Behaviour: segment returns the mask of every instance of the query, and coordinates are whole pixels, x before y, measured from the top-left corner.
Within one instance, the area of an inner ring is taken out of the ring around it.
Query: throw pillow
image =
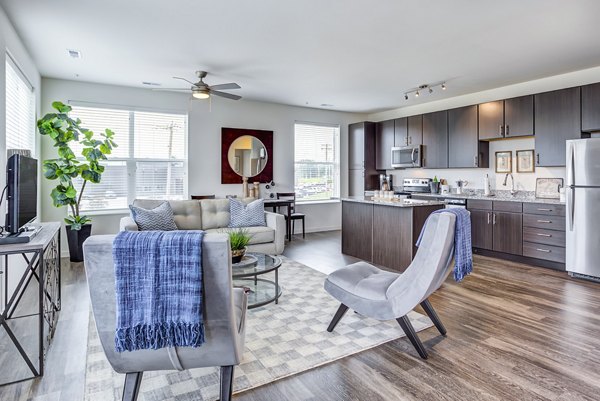
[[[132,217],[138,226],[140,231],[170,231],[177,230],[178,228],[175,223],[174,218],[173,211],[169,203],[165,201],[153,209],[148,210],[143,208],[131,205],[129,207],[131,211]]]
[[[266,226],[264,210],[264,199],[258,199],[246,205],[238,200],[236,199],[230,198],[230,222],[229,227],[233,228],[259,226]]]

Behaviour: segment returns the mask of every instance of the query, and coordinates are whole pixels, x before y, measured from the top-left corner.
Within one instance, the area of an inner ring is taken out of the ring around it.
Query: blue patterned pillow
[[[132,217],[138,226],[140,231],[170,231],[177,230],[178,228],[175,223],[174,218],[173,211],[169,203],[165,201],[153,209],[148,210],[143,208],[131,205],[129,207],[131,211]]]
[[[258,199],[246,205],[236,199],[230,198],[230,222],[229,227],[233,228],[259,226],[266,226],[264,207],[264,199]]]

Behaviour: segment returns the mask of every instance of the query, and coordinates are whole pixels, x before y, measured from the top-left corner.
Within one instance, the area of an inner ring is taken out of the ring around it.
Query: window
[[[340,138],[340,130],[339,125],[333,125],[310,123],[295,123],[295,189],[297,200],[302,201],[325,200],[338,199],[340,195],[340,154],[339,150]]]
[[[35,97],[32,85],[12,60],[7,53],[6,62],[6,149],[29,149],[33,155],[35,152],[35,134],[36,130],[35,113]]]
[[[186,149],[187,115],[177,114],[79,106],[75,105],[71,114],[75,118],[82,120],[82,126],[98,134],[109,128],[115,132],[114,139],[118,146],[103,164],[106,168],[100,183],[87,186],[83,196],[81,210],[86,211],[124,209],[135,199],[147,198],[164,199],[187,199],[187,153]],[[81,145],[75,145],[74,150],[77,155],[81,154]],[[80,183],[75,183],[76,187],[80,187]]]

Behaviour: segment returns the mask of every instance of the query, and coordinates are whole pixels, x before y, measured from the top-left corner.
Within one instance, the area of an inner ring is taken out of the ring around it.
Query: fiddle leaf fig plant
[[[81,120],[71,118],[68,113],[72,110],[70,106],[58,101],[52,103],[52,107],[58,112],[45,114],[37,123],[39,134],[49,136],[54,142],[54,146],[57,150],[58,158],[43,160],[43,172],[45,177],[50,180],[58,180],[57,184],[50,194],[55,207],[67,206],[70,210],[68,217],[64,219],[72,230],[80,230],[83,225],[91,221],[90,217],[80,214],[80,207],[83,193],[88,182],[99,183],[105,168],[101,163],[118,145],[113,141],[114,133],[109,129],[99,134],[99,138],[91,131],[81,126]],[[80,156],[76,155],[71,147],[75,142],[84,145]],[[82,179],[80,188],[76,189],[74,183],[78,177]]]

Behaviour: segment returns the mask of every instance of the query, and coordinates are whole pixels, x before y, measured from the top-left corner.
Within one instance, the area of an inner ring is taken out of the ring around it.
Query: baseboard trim
[[[334,231],[341,230],[341,226],[325,226],[323,227],[313,227],[311,228],[307,227],[306,229],[306,233],[311,233],[329,231]],[[296,231],[295,235],[300,234],[301,236],[301,223],[300,225],[296,225]]]

